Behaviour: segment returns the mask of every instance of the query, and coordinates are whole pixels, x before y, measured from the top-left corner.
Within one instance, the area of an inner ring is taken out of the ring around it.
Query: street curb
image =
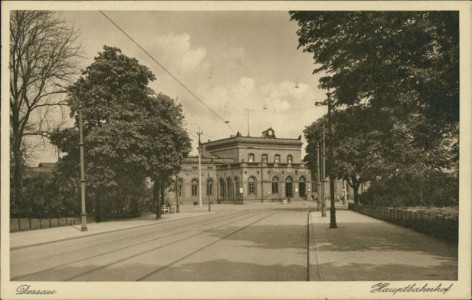
[[[28,248],[36,246],[40,246],[57,242],[60,242],[69,240],[85,238],[102,234],[113,232],[117,232],[141,227],[152,226],[161,224],[165,223],[174,222],[179,220],[199,217],[206,216],[204,215],[198,215],[196,216],[189,216],[185,218],[176,219],[170,220],[166,220],[161,222],[148,224],[138,225],[130,227],[123,228],[111,230],[80,236],[66,238],[55,240],[28,245],[13,247],[10,248],[10,252],[11,251]],[[70,225],[71,227],[74,225]],[[160,220],[155,220],[158,221]],[[11,235],[10,238],[11,240]]]
[[[309,232],[308,241],[308,249],[309,247],[308,256],[309,257],[308,274],[309,274],[308,281],[321,281],[321,275],[319,266],[317,253],[315,239],[314,229],[314,225],[312,221],[312,212],[308,212],[308,234]]]
[[[310,281],[310,210],[308,207],[307,220],[307,259],[307,281]]]

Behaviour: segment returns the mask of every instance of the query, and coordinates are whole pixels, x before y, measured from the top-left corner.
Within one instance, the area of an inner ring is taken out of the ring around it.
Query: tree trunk
[[[125,199],[124,200],[125,196],[124,197],[125,193],[123,192],[120,197],[120,217],[123,218],[124,218],[125,214],[124,210],[125,211],[124,207]]]
[[[359,191],[360,183],[357,179],[355,175],[351,175],[351,176],[348,176],[345,177],[349,185],[353,190],[354,194],[353,200],[356,206],[357,205],[359,204]],[[349,177],[350,177],[350,181],[349,178]]]
[[[160,193],[161,205],[165,205],[165,185],[163,181],[161,181],[160,189]]]
[[[155,210],[156,208],[156,219],[159,219],[161,216],[161,209],[159,187],[159,180],[156,178],[155,177],[153,188],[153,195],[154,201],[156,205]]]
[[[18,139],[14,139],[13,144],[12,151],[14,161],[13,170],[13,180],[12,184],[13,184],[12,204],[16,204],[17,209],[21,209],[23,205],[22,200],[22,183],[23,167],[21,147],[21,143]]]
[[[131,217],[136,217],[140,216],[140,214],[138,200],[134,197],[130,199],[129,204],[129,213]]]
[[[101,222],[102,217],[101,214],[101,204],[100,193],[96,193],[95,196],[95,222],[97,223]]]
[[[356,205],[360,204],[359,189],[361,182],[359,181],[358,180],[356,176],[352,176],[353,187],[354,193],[354,201],[355,205]]]
[[[353,199],[355,204],[358,205],[359,203],[359,190],[358,192],[360,184],[355,184],[353,188],[354,194],[354,199]]]

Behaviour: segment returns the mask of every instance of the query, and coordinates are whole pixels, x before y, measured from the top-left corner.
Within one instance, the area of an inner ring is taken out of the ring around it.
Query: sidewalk
[[[159,220],[155,220],[155,214],[150,214],[144,215],[140,218],[136,219],[121,220],[115,221],[106,221],[98,223],[91,223],[87,224],[87,231],[82,232],[80,224],[42,229],[33,230],[10,233],[10,249],[16,249],[40,244],[44,244],[56,241],[78,238],[114,231],[118,231],[141,226],[149,226],[162,223],[205,215],[211,213],[207,211],[207,208],[203,209],[189,207],[182,209],[180,213],[171,213],[163,214]]]
[[[310,281],[359,281],[398,280],[457,280],[458,256],[458,250],[456,246],[408,229],[382,221],[349,210],[337,210],[336,215],[338,228],[329,229],[330,215],[328,209],[327,216],[322,218],[320,212],[310,212]]]

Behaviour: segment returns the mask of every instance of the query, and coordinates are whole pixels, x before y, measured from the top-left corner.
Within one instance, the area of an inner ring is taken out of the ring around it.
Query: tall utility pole
[[[87,231],[87,217],[85,203],[86,198],[85,194],[86,184],[85,178],[84,155],[84,149],[83,128],[82,111],[82,107],[79,107],[78,113],[79,119],[79,136],[80,158],[80,171],[81,193],[81,231]]]
[[[320,208],[319,206],[321,202],[321,177],[320,162],[321,164],[320,150],[321,148],[320,143],[317,143],[317,152],[316,150],[317,156],[316,160],[317,162],[317,167],[316,165],[317,171],[317,194],[318,198],[317,203],[317,210],[321,209]]]
[[[332,108],[330,96],[329,91],[327,94],[328,116],[328,123],[329,145],[329,173],[330,195],[330,199],[331,203],[330,208],[330,228],[337,228],[336,219],[336,212],[334,194],[334,180],[335,176],[334,169],[334,163],[333,140],[332,130],[331,117],[331,112]]]
[[[207,190],[208,204],[208,212],[212,211],[211,210],[211,206],[210,191],[208,190],[209,186],[207,186]],[[207,183],[207,185],[210,179],[210,173],[208,173]],[[213,189],[213,186],[211,186],[211,189]]]
[[[198,145],[198,162],[199,184],[197,192],[199,197],[199,207],[202,208],[202,192],[201,194],[202,188],[201,190],[202,184],[201,163],[201,151],[202,153],[201,145],[201,141],[200,136],[204,133],[200,131],[200,127],[198,133],[198,138],[199,136]]]
[[[263,204],[264,200],[264,195],[263,182],[264,178],[263,173],[263,167],[264,161],[263,163],[261,159],[261,165],[260,163],[261,169],[261,201]]]
[[[176,175],[175,182],[175,192],[176,208],[176,212],[178,213],[180,212],[178,196],[179,196],[179,188],[178,179],[178,175]]]
[[[247,112],[247,135],[249,138],[250,134],[250,117],[249,115],[250,111],[254,111],[251,109],[248,108],[250,107],[246,108]]]
[[[326,208],[325,193],[326,173],[326,158],[325,160],[326,154],[326,150],[325,143],[326,145],[325,133],[325,129],[323,126],[322,133],[322,149],[321,170],[321,176],[322,180],[321,185],[321,199],[322,217],[326,217]]]

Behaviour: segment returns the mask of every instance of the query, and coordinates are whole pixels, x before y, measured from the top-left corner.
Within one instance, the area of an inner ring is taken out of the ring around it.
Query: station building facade
[[[295,139],[289,138],[277,138],[273,129],[269,128],[263,132],[261,137],[243,136],[239,133],[228,138],[201,143],[201,183],[199,179],[198,157],[188,157],[183,162],[182,169],[177,178],[176,185],[168,190],[166,196],[167,200],[174,205],[176,198],[182,205],[193,205],[199,203],[199,193],[202,193],[202,202],[225,203],[238,204],[260,202],[277,202],[285,199],[293,201],[300,201],[310,199],[313,193],[311,174],[302,160],[301,153],[301,136]]]

